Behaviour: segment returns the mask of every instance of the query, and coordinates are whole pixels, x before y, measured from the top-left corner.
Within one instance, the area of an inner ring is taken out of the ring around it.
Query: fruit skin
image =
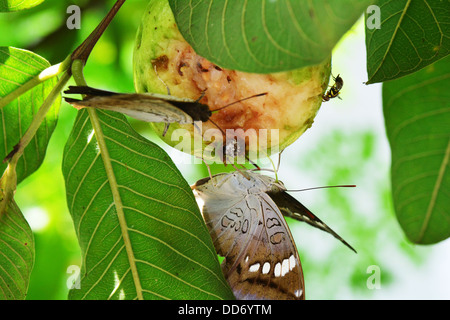
[[[326,92],[331,70],[331,58],[319,65],[299,69],[287,72],[268,74],[253,74],[223,69],[198,56],[184,39],[178,29],[172,12],[167,0],[149,1],[137,33],[134,54],[134,76],[135,88],[138,93],[150,92],[166,94],[198,100],[205,89],[205,96],[199,101],[208,105],[212,111],[237,100],[268,91],[266,98],[255,98],[225,109],[211,117],[222,129],[255,129],[257,133],[259,129],[279,129],[279,140],[272,141],[269,133],[268,150],[258,155],[260,159],[284,149],[298,139],[312,124],[322,102],[322,95]],[[171,146],[177,146],[180,140],[172,141],[172,134],[176,129],[183,128],[190,132],[192,140],[190,145],[194,146],[194,126],[188,125],[171,124],[166,136],[162,136],[165,124],[154,122],[153,126],[158,135]],[[217,128],[210,122],[204,122],[202,126],[203,131]],[[190,149],[185,151],[205,157],[202,151]],[[204,140],[202,150],[210,143]]]

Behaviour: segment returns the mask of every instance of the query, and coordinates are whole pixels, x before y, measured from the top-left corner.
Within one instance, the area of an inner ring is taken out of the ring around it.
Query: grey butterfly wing
[[[154,94],[141,94],[133,93],[127,94],[110,92],[89,87],[81,87],[71,86],[64,92],[67,94],[84,94],[88,96],[82,100],[64,97],[66,101],[76,107],[80,108],[85,107],[98,108],[122,113],[139,120],[149,122],[153,122],[178,123],[182,124],[193,123],[192,117],[184,111],[170,103],[170,101],[185,102],[190,103],[192,100],[183,99],[179,99],[169,96]]]
[[[280,209],[282,213],[286,216],[290,217],[297,220],[303,221],[332,235],[353,251],[356,253],[356,250],[340,236],[302,204],[293,197],[284,191],[271,192],[267,192],[267,193]]]
[[[247,243],[251,238],[251,233],[254,232],[250,227],[255,225],[255,214],[245,206],[245,202],[241,198],[236,202],[229,198],[230,201],[223,201],[219,202],[209,201],[201,208],[204,219],[208,228],[217,253],[224,257],[228,257],[229,262],[238,260],[245,248],[237,246],[238,243]]]
[[[269,197],[261,193],[253,204],[248,198],[246,202],[258,212],[258,224],[252,236],[254,241],[249,242],[243,256],[232,266],[237,270],[228,270],[227,279],[237,299],[261,299],[300,300],[305,298],[304,280],[302,268],[296,247],[286,222],[275,204]],[[229,264],[225,263],[225,269]]]
[[[237,192],[233,193],[226,189],[228,184],[221,188],[212,184],[208,179],[203,179],[198,181],[194,189],[194,193],[216,250],[219,255],[227,258],[229,263],[233,264],[242,254],[245,247],[237,244],[245,244],[251,240],[251,235],[257,225],[257,213],[249,209],[245,199],[245,194]]]
[[[304,285],[303,274],[298,253],[286,223],[274,202],[264,193],[247,195],[232,193],[225,196],[209,197],[204,195],[202,212],[218,254],[225,257],[222,267],[225,275],[237,299],[304,299]],[[196,197],[202,196],[201,191]]]

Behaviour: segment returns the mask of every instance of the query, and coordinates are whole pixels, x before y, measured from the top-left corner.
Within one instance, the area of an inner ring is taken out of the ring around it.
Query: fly
[[[335,81],[334,85],[322,96],[324,102],[336,97],[341,98],[339,97],[338,97],[341,89],[342,89],[344,82],[338,73],[337,77],[334,77],[333,75],[333,80]]]

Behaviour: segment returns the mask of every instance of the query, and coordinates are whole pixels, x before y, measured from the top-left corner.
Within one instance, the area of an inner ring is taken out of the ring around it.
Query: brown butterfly
[[[244,175],[239,172],[223,173],[200,180],[192,187],[213,241],[217,253],[225,258],[222,264],[224,274],[237,299],[277,299],[281,300],[305,298],[305,289],[303,273],[299,256],[293,239],[286,222],[282,216],[282,212],[296,219],[307,222],[312,225],[332,234],[353,250],[355,250],[330,228],[296,200],[287,194],[283,183],[274,179],[250,170],[246,170]]]
[[[125,114],[136,119],[147,122],[162,122],[166,123],[163,135],[165,135],[169,127],[170,123],[189,124],[194,124],[195,120],[203,122],[210,121],[217,126],[211,119],[212,114],[237,103],[250,99],[266,95],[267,93],[258,94],[233,102],[217,110],[210,110],[209,106],[201,103],[199,101],[186,98],[179,98],[174,96],[152,93],[119,93],[102,90],[86,86],[69,86],[68,90],[64,91],[65,94],[82,94],[86,96],[82,100],[65,97],[65,101],[78,108],[88,107],[109,110]]]

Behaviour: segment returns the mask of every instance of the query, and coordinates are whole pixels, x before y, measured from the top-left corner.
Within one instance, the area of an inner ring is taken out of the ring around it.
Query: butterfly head
[[[210,110],[209,106],[201,103],[197,103],[197,107],[198,117],[200,121],[205,122],[209,120],[212,115],[212,111]]]
[[[247,172],[251,172],[252,178],[253,181],[258,184],[258,188],[259,187],[261,191],[266,192],[279,193],[287,190],[283,182],[266,175],[259,174],[258,171],[249,171]]]

